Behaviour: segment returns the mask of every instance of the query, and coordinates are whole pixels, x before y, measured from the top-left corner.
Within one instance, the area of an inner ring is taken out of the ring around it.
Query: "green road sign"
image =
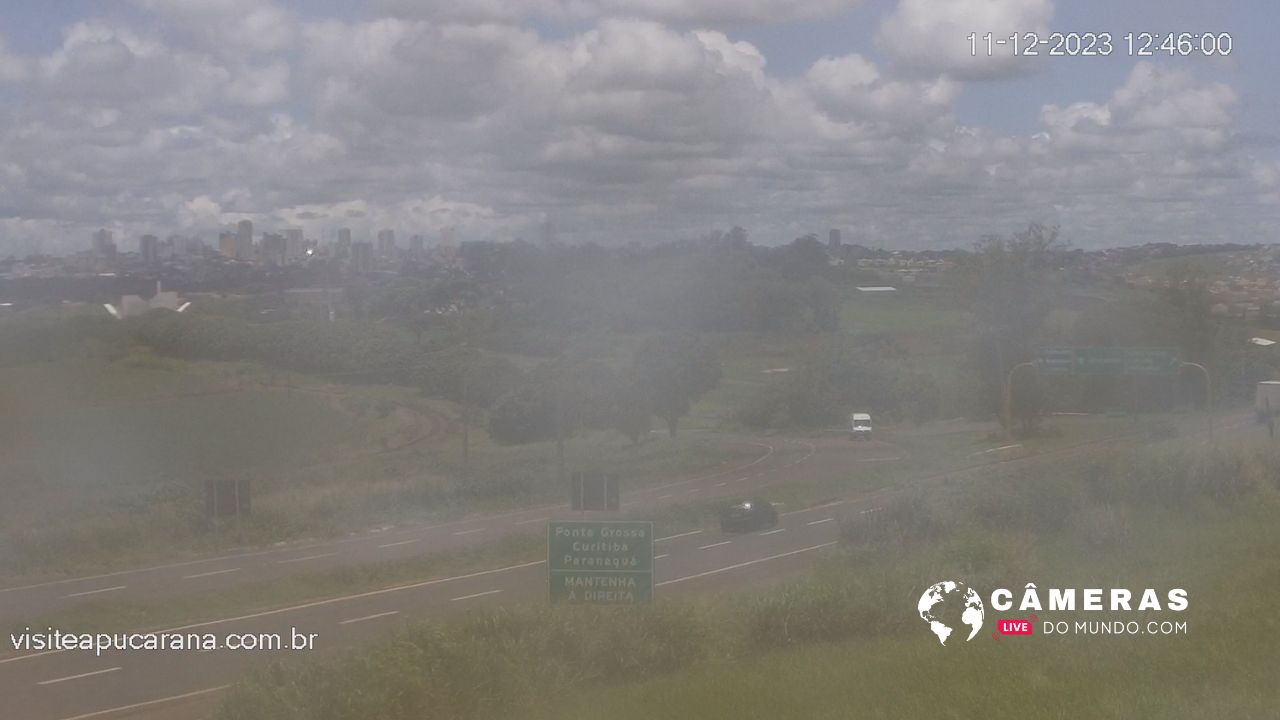
[[[1044,374],[1111,375],[1168,375],[1178,372],[1182,364],[1175,349],[1159,348],[1079,347],[1051,347],[1042,349],[1037,360],[1037,369]]]
[[[548,563],[551,601],[564,603],[626,605],[651,602],[653,594],[654,537],[652,521],[553,521],[548,523]]]

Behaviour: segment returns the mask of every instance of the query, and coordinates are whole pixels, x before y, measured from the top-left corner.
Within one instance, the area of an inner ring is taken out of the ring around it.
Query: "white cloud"
[[[671,23],[696,23],[710,25],[733,23],[777,23],[837,15],[861,4],[861,0],[469,0],[462,2],[451,0],[382,0],[377,7],[393,15],[438,21],[484,22],[489,21],[516,22],[536,15],[566,19],[591,20],[615,17],[631,17]]]
[[[19,81],[25,79],[29,73],[27,59],[11,53],[6,49],[4,39],[0,36],[0,84]]]
[[[274,2],[259,0],[130,0],[135,4],[155,14],[176,34],[194,42],[204,51],[235,56],[245,53],[268,53],[284,49],[292,43],[298,18],[293,14]]]
[[[960,244],[1034,220],[1059,223],[1081,245],[1157,239],[1202,239],[1198,227],[1225,237],[1250,234],[1276,216],[1279,171],[1274,161],[1252,155],[1235,131],[1236,91],[1172,67],[1140,63],[1114,92],[1044,105],[1035,135],[1011,135],[957,124],[952,111],[965,77],[990,78],[1009,70],[952,63],[944,53],[906,68],[900,56],[884,66],[855,53],[820,58],[798,76],[774,73],[761,49],[721,30],[675,27],[652,18],[610,17],[605,2],[581,5],[604,14],[568,36],[551,38],[513,22],[462,22],[426,16],[302,21],[279,42],[257,36],[232,16],[238,0],[197,7],[174,0],[139,0],[162,21],[150,31],[89,19],[68,27],[61,45],[42,57],[20,60],[26,71],[3,88],[24,100],[0,106],[0,246],[26,247],[36,239],[81,249],[92,227],[107,225],[124,235],[180,228],[209,238],[227,224],[248,216],[265,227],[300,224],[317,238],[344,224],[363,232],[389,226],[406,235],[456,228],[459,239],[533,237],[548,218],[565,240],[650,241],[691,236],[713,226],[744,225],[760,241],[781,241],[828,226],[849,228],[851,240],[891,245]],[[199,26],[239,27],[248,40],[237,49],[208,47]],[[953,13],[938,11],[943,19],[920,27],[936,41]],[[919,16],[907,0],[885,22],[899,22]],[[777,4],[745,2],[738,12],[754,13]],[[1026,3],[1024,11],[1043,14],[1044,4]],[[1250,203],[1270,210],[1234,211]]]
[[[990,55],[986,43],[979,40],[976,54],[969,36],[974,33],[980,39],[990,32],[995,40],[1031,31],[1047,38],[1053,13],[1053,0],[899,0],[897,5],[882,21],[876,34],[876,42],[902,67],[928,74],[945,74],[965,80],[989,80],[1029,74],[1041,68],[1035,57],[1013,57],[1011,44],[990,46]]]

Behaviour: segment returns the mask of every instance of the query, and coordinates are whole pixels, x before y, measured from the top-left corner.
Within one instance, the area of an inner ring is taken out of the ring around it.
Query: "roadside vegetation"
[[[811,235],[777,248],[754,247],[741,230],[652,248],[541,248],[525,244],[464,243],[464,271],[413,269],[377,281],[350,277],[342,288],[337,319],[276,292],[203,298],[184,314],[158,312],[117,322],[90,305],[37,308],[0,317],[0,486],[8,493],[0,512],[0,577],[66,574],[227,547],[339,535],[395,524],[560,501],[569,471],[593,467],[623,474],[629,487],[702,471],[751,452],[738,444],[704,441],[691,429],[810,436],[844,429],[849,411],[871,412],[878,427],[921,428],[940,420],[1009,421],[1009,433],[992,432],[986,445],[945,440],[904,443],[902,469],[931,473],[942,460],[963,466],[1092,438],[1123,423],[1108,418],[1079,423],[1048,419],[1051,411],[1165,413],[1205,403],[1207,390],[1196,373],[1167,378],[1015,378],[1011,418],[1000,417],[1000,388],[1008,370],[1048,344],[1169,346],[1213,369],[1219,407],[1246,398],[1256,380],[1277,377],[1279,360],[1247,349],[1243,329],[1210,318],[1206,277],[1193,267],[1170,266],[1164,287],[1140,294],[1093,278],[1052,228],[1033,226],[1012,236],[986,238],[972,250],[934,253],[951,268],[908,286],[857,265],[859,258],[890,258],[887,252],[853,246],[833,255]],[[218,478],[244,478],[253,483],[253,514],[232,523],[204,517],[203,483]],[[902,284],[894,294],[863,293],[859,285]]]
[[[980,712],[991,717],[1267,717],[1280,695],[1266,680],[1276,627],[1269,606],[1280,586],[1280,560],[1272,551],[1280,539],[1280,449],[1258,446],[1112,452],[1088,461],[1033,473],[1015,471],[927,495],[905,496],[878,512],[845,523],[839,550],[823,558],[808,579],[727,598],[690,602],[661,599],[655,607],[619,610],[564,607],[476,613],[462,623],[417,626],[364,650],[329,660],[277,665],[257,671],[231,691],[218,714],[222,720],[388,718],[638,718],[847,717],[852,706],[876,717],[965,716]],[[1020,587],[1029,580],[1060,587],[1186,587],[1190,597],[1186,636],[1044,637],[989,639],[997,613],[989,607],[985,634],[970,642],[941,648],[912,610],[923,587],[956,576],[977,588]],[[995,683],[1010,688],[992,705]]]

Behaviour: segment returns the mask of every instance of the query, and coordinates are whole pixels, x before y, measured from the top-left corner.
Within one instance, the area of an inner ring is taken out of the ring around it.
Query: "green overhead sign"
[[[653,594],[654,537],[653,523],[646,521],[553,521],[548,523],[548,565],[550,581],[550,598],[554,603],[629,605],[651,602]]]
[[[1109,375],[1170,375],[1178,372],[1182,365],[1176,350],[1163,348],[1077,347],[1052,347],[1042,349],[1037,360],[1037,369],[1044,374]]]

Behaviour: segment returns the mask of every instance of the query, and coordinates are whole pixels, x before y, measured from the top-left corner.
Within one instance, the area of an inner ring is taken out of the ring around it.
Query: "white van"
[[[850,417],[850,427],[851,439],[863,439],[870,440],[872,435],[872,423],[871,416],[866,413],[852,413]]]

